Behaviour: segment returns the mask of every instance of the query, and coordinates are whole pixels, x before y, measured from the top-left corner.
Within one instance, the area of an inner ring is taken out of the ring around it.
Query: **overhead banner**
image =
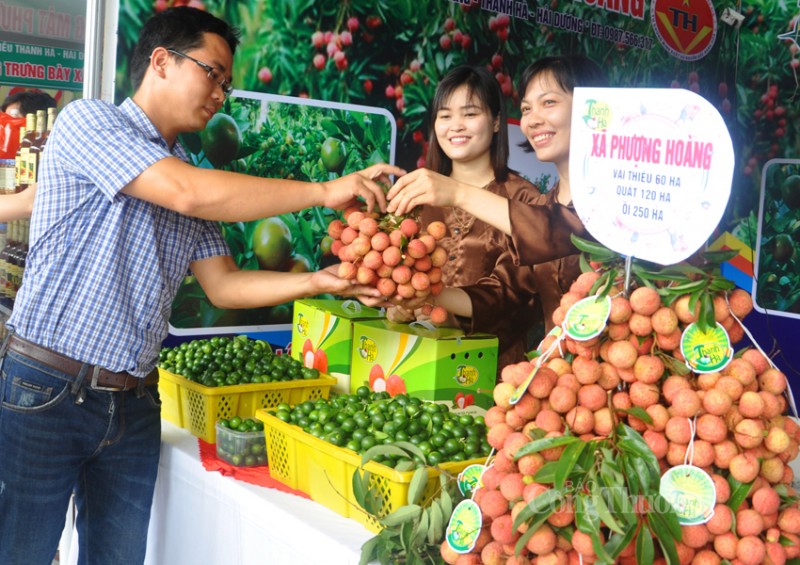
[[[86,0],[7,0],[0,3],[0,84],[46,89],[81,91],[83,87],[85,16]]]
[[[35,45],[2,41],[0,45],[0,53],[2,53],[2,65],[0,69],[0,82],[22,86],[50,89],[82,90],[83,84],[83,50],[46,47]]]
[[[729,199],[734,162],[733,145],[722,117],[706,99],[690,91],[681,89],[615,88],[576,88],[573,95],[572,128],[570,139],[570,186],[576,210],[590,233],[606,246],[622,254],[666,265],[677,263],[689,257],[707,241],[718,225]]]

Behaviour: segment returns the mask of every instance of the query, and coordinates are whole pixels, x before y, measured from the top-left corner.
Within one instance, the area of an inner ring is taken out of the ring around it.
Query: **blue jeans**
[[[76,403],[83,395],[73,392],[75,377],[10,351],[3,357],[0,375],[0,563],[4,565],[51,565],[64,526],[70,495],[74,492],[78,511],[79,565],[114,565],[141,564],[144,560],[150,512],[160,453],[160,405],[157,386],[147,387],[142,395],[135,390],[123,392],[102,392],[85,387],[83,401]]]

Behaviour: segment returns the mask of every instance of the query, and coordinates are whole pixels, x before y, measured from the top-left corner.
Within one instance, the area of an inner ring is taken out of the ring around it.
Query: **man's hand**
[[[353,281],[343,279],[338,276],[339,265],[337,264],[325,268],[312,274],[312,283],[319,291],[319,293],[327,293],[336,294],[342,296],[353,296],[359,298],[364,297],[365,299],[376,298],[381,298],[380,292],[376,288],[363,285],[359,285]]]
[[[32,214],[34,199],[36,192],[36,183],[32,183],[26,189],[21,192],[4,195],[0,198],[0,222],[8,222],[25,218],[29,218]]]
[[[342,209],[359,204],[358,199],[363,199],[367,206],[368,211],[378,210],[382,212],[386,212],[386,199],[382,184],[387,186],[392,183],[388,175],[404,175],[405,171],[398,167],[387,164],[377,164],[365,169],[345,176],[335,180],[322,183],[324,192],[324,199],[323,206],[336,209]]]

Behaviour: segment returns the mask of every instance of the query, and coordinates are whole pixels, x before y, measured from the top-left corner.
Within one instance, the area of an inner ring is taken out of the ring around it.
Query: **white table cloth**
[[[343,517],[312,501],[273,489],[252,485],[204,469],[200,461],[197,438],[168,422],[162,421],[162,451],[148,538],[146,565],[282,565],[316,565],[322,562],[340,565],[355,565],[359,562],[361,545],[373,535],[357,522]],[[65,535],[62,539],[61,555],[69,555],[68,563],[77,563],[77,535]]]

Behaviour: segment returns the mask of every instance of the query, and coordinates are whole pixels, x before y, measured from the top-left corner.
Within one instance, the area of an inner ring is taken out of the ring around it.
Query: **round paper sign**
[[[729,337],[723,326],[718,323],[706,331],[702,331],[697,323],[691,323],[683,332],[681,337],[680,348],[688,367],[693,371],[699,373],[708,373],[720,371],[729,364],[733,358],[734,352],[731,346]]]
[[[704,244],[717,226],[727,204],[730,193],[734,159],[730,135],[719,113],[708,101],[691,91],[679,89],[575,88],[573,95],[570,155],[570,187],[576,211],[590,233],[602,244],[619,253],[664,265],[677,263],[687,258]]]
[[[681,525],[696,525],[706,523],[713,517],[716,500],[716,493],[714,481],[706,472],[699,468],[691,465],[680,465],[667,470],[661,478],[660,493],[666,500],[670,502],[677,515],[678,520]]]
[[[446,540],[451,549],[458,553],[462,554],[469,553],[475,546],[482,529],[482,513],[477,503],[470,499],[465,499],[458,504],[453,511],[446,529]]]
[[[473,492],[480,486],[482,485],[481,480],[482,475],[485,469],[484,465],[473,464],[466,467],[463,471],[458,474],[457,481],[458,487],[462,495],[466,497],[471,497]]]

